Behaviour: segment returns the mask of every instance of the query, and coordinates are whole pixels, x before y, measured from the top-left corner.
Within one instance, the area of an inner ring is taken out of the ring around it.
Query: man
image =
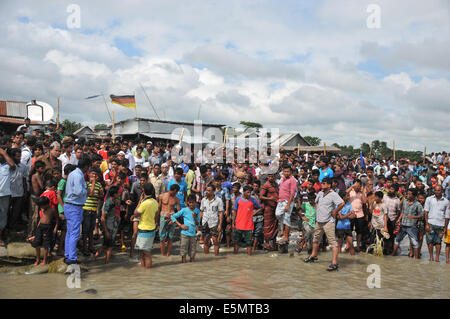
[[[414,250],[414,255],[417,260],[419,257],[419,251],[418,234],[417,221],[422,218],[423,214],[423,209],[419,202],[416,200],[417,192],[415,189],[409,189],[407,195],[407,200],[404,201],[402,207],[402,212],[397,222],[401,226],[400,230],[395,239],[394,249],[392,255],[395,256],[398,249],[400,243],[407,234],[409,238]]]
[[[185,199],[187,198],[187,184],[181,179],[182,177],[183,172],[181,168],[176,168],[174,178],[175,176],[175,179],[169,182],[168,185],[168,190],[173,184],[177,184],[180,188],[177,194],[177,196],[180,200],[180,206],[179,210],[187,206],[186,205]]]
[[[84,157],[79,160],[78,167],[70,173],[67,179],[66,190],[66,200],[64,204],[64,213],[67,223],[67,230],[65,242],[65,257],[64,262],[69,265],[71,264],[78,263],[77,258],[77,242],[80,235],[80,228],[83,216],[83,207],[87,198],[87,193],[86,184],[84,178],[84,174],[88,171],[90,164],[89,158]]]
[[[71,142],[64,142],[63,145],[64,153],[59,156],[58,158],[61,162],[62,168],[62,173],[64,176],[64,167],[68,164],[76,165],[77,159],[76,160],[76,156],[72,155],[73,146]]]
[[[400,199],[396,195],[398,189],[398,185],[391,184],[389,187],[386,187],[387,194],[384,195],[383,200],[383,204],[385,205],[388,217],[387,224],[388,231],[390,237],[385,242],[385,246],[384,248],[386,256],[392,254],[395,234],[394,234],[395,226],[400,215],[401,211],[401,203]]]
[[[285,164],[283,167],[283,174],[280,185],[279,190],[278,204],[277,205],[275,214],[279,222],[280,230],[283,235],[283,243],[286,244],[289,242],[289,235],[291,224],[290,220],[294,204],[294,198],[296,194],[297,188],[297,183],[296,179],[292,175],[292,171],[289,165]]]
[[[24,138],[24,133],[20,131],[17,131],[12,138],[12,148],[17,148],[21,149],[22,147],[23,142]]]
[[[260,196],[260,200],[262,201],[264,209],[264,228],[265,250],[274,250],[275,243],[275,239],[277,234],[278,226],[278,220],[276,219],[275,212],[278,200],[278,195],[279,191],[278,186],[275,179],[275,174],[269,174],[267,182],[261,187]],[[234,203],[231,204],[234,205]]]
[[[25,117],[24,124],[19,126],[17,129],[17,131],[22,131],[23,128],[26,128],[27,129],[27,133],[28,133],[32,134],[33,132],[33,128],[29,125],[31,124],[31,120],[27,117],[26,119]]]
[[[167,163],[163,163],[161,166],[161,177],[164,183],[164,189],[169,189],[168,185],[172,178],[169,174],[169,167]]]
[[[322,238],[324,231],[332,250],[332,261],[327,270],[330,271],[338,270],[338,249],[335,234],[335,216],[340,209],[345,206],[345,203],[339,195],[331,189],[331,180],[325,177],[322,181],[322,191],[319,192],[316,198],[316,226],[314,230],[313,247],[312,254],[303,261],[308,262],[313,262],[318,260],[317,256],[319,249],[319,244]]]
[[[44,175],[43,173],[44,180],[47,180],[52,178],[52,171],[54,168],[58,168],[62,173],[62,165],[60,160],[58,159],[61,153],[60,145],[59,142],[55,141],[50,146],[50,150],[49,154],[43,155],[36,159],[41,161],[45,163]]]
[[[27,169],[21,162],[21,150],[17,148],[10,149],[10,154],[16,166],[15,170],[11,172],[10,179],[11,196],[10,203],[10,207],[8,219],[8,228],[11,230],[14,230],[21,218],[22,209],[24,206],[24,195],[27,188],[26,181],[26,177]]]
[[[162,163],[162,157],[159,153],[159,147],[157,146],[156,145],[153,149],[151,156],[148,159],[150,165],[155,166],[156,164],[161,165]]]
[[[163,179],[161,175],[161,168],[159,164],[158,163],[153,166],[153,170],[151,174],[149,176],[149,182],[154,186],[155,190],[155,194],[157,201],[159,196],[165,192],[165,185]]]
[[[215,256],[218,256],[219,252],[219,235],[221,231],[223,222],[224,205],[221,198],[215,196],[215,187],[211,184],[206,187],[206,197],[202,198],[200,209],[200,217],[202,228],[202,233],[204,240],[204,253],[209,254],[210,240],[211,238],[213,240]]]
[[[228,249],[230,247],[231,237],[231,212],[230,214],[231,208],[230,203],[231,197],[228,189],[222,186],[222,182],[223,180],[221,175],[216,175],[214,179],[215,191],[215,196],[221,199],[224,206],[224,216],[222,226],[222,230],[225,234]],[[219,233],[219,244],[220,242],[220,235]]]
[[[0,148],[0,247],[5,247],[6,235],[5,229],[7,224],[8,211],[11,193],[11,188],[10,183],[11,173],[16,169],[16,165],[14,161],[7,153],[5,149]]]
[[[361,189],[361,180],[357,179],[351,187],[346,191],[349,195],[349,201],[356,216],[352,221],[357,234],[357,245],[355,250],[358,254],[361,250],[365,250],[365,246],[363,242],[363,248],[361,245],[363,238],[367,235],[368,231],[368,227],[366,218],[363,209],[363,204],[367,204],[366,191]]]
[[[132,153],[129,149],[128,147],[128,143],[124,141],[121,145],[121,149],[125,154],[125,159],[128,159],[129,163],[129,170],[133,172],[135,171],[135,165],[136,165],[133,154]]]
[[[332,169],[328,167],[328,161],[326,158],[322,158],[320,161],[320,167],[319,174],[320,172],[319,178],[319,182],[323,182],[321,181],[325,178],[332,178],[334,177],[334,173]]]
[[[448,225],[448,220],[450,217],[450,202],[443,195],[443,188],[439,185],[434,188],[435,195],[426,198],[424,209],[425,220],[426,239],[430,256],[430,261],[433,261],[433,248],[436,247],[436,254],[435,261],[439,263],[439,258],[442,238],[445,234],[446,230],[443,226]]]
[[[171,216],[178,210],[180,210],[180,199],[176,196],[180,188],[180,186],[176,184],[172,184],[169,191],[160,195],[158,199],[158,216],[160,216],[159,220],[157,220],[157,226],[159,226],[160,246],[162,256],[169,256],[171,251],[172,245],[172,241],[174,232],[175,224],[173,224],[171,220]],[[165,250],[167,247],[167,254],[165,254]]]

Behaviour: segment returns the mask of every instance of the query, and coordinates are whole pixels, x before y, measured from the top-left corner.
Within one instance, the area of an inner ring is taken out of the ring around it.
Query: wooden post
[[[60,99],[58,96],[57,101],[57,125],[56,129],[59,129],[60,119]]]
[[[300,144],[298,144],[297,147],[298,147],[297,150],[297,157],[299,157],[300,153]]]
[[[370,149],[369,160],[371,158],[373,145],[373,140],[370,145]]]
[[[114,116],[114,111],[112,111],[112,135],[113,143],[115,143],[115,131]]]
[[[426,156],[426,145],[424,148],[423,161],[424,162],[425,162]]]
[[[324,141],[324,154],[326,157],[326,144]]]
[[[395,159],[395,138],[393,141],[393,159],[395,162],[396,157]]]

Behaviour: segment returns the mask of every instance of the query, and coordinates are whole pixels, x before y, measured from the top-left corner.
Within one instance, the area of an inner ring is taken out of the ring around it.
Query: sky
[[[239,127],[239,121],[259,122],[266,128],[277,128],[284,132],[298,132],[302,135],[318,136],[329,145],[333,143],[358,146],[363,142],[385,140],[391,148],[394,138],[397,149],[437,152],[450,149],[450,0],[378,0],[258,1],[254,0],[204,1],[114,1],[6,1],[0,1],[0,100],[36,100],[48,102],[56,109],[57,97],[61,98],[61,118],[92,125],[109,122],[109,117],[102,98],[86,100],[91,95],[136,95],[138,117],[152,118],[156,116],[144,95],[143,86],[162,120],[195,121],[200,111],[200,119],[204,122]],[[114,112],[116,121],[134,117],[136,111],[108,103]],[[376,4],[379,11],[372,11],[370,4]]]

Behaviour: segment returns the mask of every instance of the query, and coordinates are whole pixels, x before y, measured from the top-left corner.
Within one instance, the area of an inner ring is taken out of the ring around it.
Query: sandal
[[[318,260],[319,259],[315,256],[310,256],[305,259],[304,260],[305,263],[314,262]]]
[[[327,269],[327,271],[333,271],[338,270],[338,264],[330,264]]]

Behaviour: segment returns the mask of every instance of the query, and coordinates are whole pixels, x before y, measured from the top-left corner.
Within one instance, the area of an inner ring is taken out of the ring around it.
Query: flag
[[[363,155],[361,151],[360,154],[361,166],[364,170],[365,169],[365,165]]]
[[[113,103],[121,105],[126,107],[135,109],[136,108],[135,97],[134,95],[128,95],[120,96],[110,95],[111,101]]]
[[[92,99],[100,96],[102,95],[93,95],[95,96],[90,96],[84,99]]]

